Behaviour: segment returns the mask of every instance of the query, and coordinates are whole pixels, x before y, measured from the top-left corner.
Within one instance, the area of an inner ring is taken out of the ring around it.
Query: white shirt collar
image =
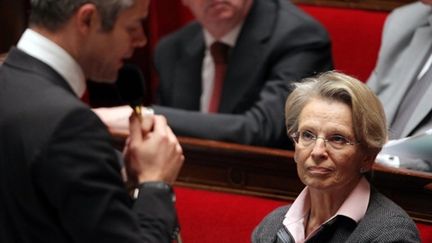
[[[74,60],[72,56],[61,47],[52,41],[37,32],[27,28],[16,46],[21,50],[45,63],[51,67],[64,78],[78,97],[82,97],[86,89],[86,85],[84,73],[78,63]]]
[[[230,46],[231,47],[235,46],[237,40],[240,33],[241,29],[243,25],[243,22],[242,22],[235,27],[229,32],[221,38],[220,39],[219,41]],[[204,38],[205,42],[207,48],[216,41],[214,37],[205,29],[203,30],[204,34]]]

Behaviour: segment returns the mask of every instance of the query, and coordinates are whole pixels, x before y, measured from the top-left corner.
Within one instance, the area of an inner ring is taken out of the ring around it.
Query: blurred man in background
[[[229,0],[225,1],[205,0],[182,0],[197,20],[164,38],[159,42],[155,52],[155,63],[160,79],[156,103],[161,106],[154,106],[155,112],[165,115],[176,134],[196,137],[263,146],[284,147],[290,144],[284,128],[284,102],[291,90],[291,82],[332,68],[331,48],[329,38],[326,31],[320,24],[287,0]]]

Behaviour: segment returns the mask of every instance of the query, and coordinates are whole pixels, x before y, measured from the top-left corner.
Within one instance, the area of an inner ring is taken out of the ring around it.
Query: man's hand
[[[130,118],[129,130],[130,130],[129,138],[125,148],[125,167],[128,179],[135,184],[152,181],[163,181],[169,184],[173,184],[176,178],[184,160],[182,149],[176,137],[168,125],[164,117],[156,115],[145,115],[140,118],[133,113]]]

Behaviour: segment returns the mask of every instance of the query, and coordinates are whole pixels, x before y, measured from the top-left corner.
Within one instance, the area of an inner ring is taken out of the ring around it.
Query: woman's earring
[[[362,174],[368,171],[367,168],[362,167],[361,169],[360,167],[360,173]]]

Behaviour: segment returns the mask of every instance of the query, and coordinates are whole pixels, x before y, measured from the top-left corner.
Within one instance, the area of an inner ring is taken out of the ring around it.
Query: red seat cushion
[[[421,242],[428,243],[432,243],[432,224],[418,223],[417,224],[417,228],[419,229],[420,233]]]
[[[304,5],[299,5],[302,9],[324,25],[328,31],[332,42],[333,54],[335,69],[354,76],[364,82],[366,81],[375,65],[381,41],[381,36],[384,23],[388,13],[384,11],[371,11],[355,9],[318,6]]]
[[[175,190],[177,197],[177,206],[179,221],[181,228],[181,234],[184,242],[198,242],[203,243],[226,242],[250,242],[250,237],[254,228],[269,212],[278,207],[290,203],[290,201],[276,200],[244,195],[234,194],[194,189],[183,187],[176,187]],[[420,233],[422,242],[432,242],[432,224],[416,223]]]
[[[263,218],[267,214],[279,206],[290,203],[288,201],[276,200],[271,200],[257,197],[235,194],[193,189],[182,187],[176,187],[175,190],[177,198],[177,206],[179,221],[181,228],[181,234],[184,242],[198,242],[203,243],[226,242],[250,242],[250,237],[254,228]]]

